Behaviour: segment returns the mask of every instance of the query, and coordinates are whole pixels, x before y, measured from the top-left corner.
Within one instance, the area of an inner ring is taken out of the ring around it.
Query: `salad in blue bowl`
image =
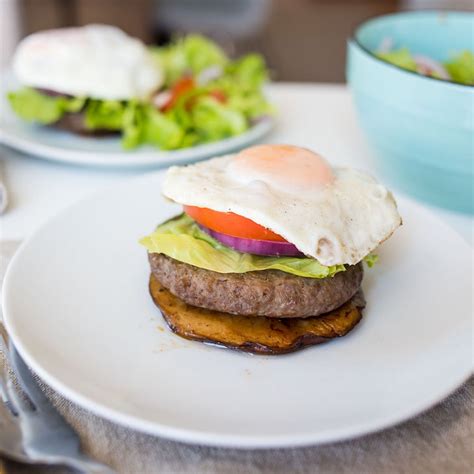
[[[462,12],[406,12],[371,19],[360,26],[348,44],[347,76],[360,122],[375,151],[381,173],[398,188],[424,201],[447,208],[467,213],[474,213],[473,189],[474,177],[474,14]]]

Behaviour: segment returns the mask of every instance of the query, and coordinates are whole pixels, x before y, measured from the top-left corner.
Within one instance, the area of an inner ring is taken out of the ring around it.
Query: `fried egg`
[[[47,89],[74,96],[111,100],[128,100],[134,98],[145,98],[158,89],[163,81],[163,74],[142,42],[127,35],[116,27],[104,25],[89,25],[82,27],[67,28],[37,32],[22,40],[16,50],[13,59],[13,70],[18,80],[25,86]]]
[[[373,178],[351,168],[331,167],[325,159],[310,150],[290,145],[260,145],[244,150],[237,154],[223,156],[188,166],[169,168],[163,187],[163,194],[169,199],[179,204],[207,208],[223,212],[232,212],[245,217],[275,232],[296,246],[300,251],[327,266],[339,264],[356,264],[371,252],[383,241],[388,238],[401,223],[395,200],[390,192]]]

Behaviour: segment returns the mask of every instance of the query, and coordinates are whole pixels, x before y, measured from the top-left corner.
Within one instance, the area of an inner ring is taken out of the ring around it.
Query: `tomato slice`
[[[184,206],[184,212],[200,224],[212,230],[236,237],[251,239],[287,242],[284,238],[270,230],[260,225],[249,219],[231,212],[221,212],[205,208],[190,206]]]
[[[227,97],[225,93],[221,90],[219,89],[215,89],[211,91],[210,90],[209,95],[221,103],[225,103],[227,101]]]
[[[171,95],[169,101],[163,106],[162,111],[166,112],[174,107],[181,96],[191,90],[195,87],[195,82],[193,78],[185,76],[176,82],[172,87],[170,91]]]

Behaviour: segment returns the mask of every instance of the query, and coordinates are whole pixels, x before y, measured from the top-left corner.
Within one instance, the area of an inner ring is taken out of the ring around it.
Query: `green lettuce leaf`
[[[465,50],[460,53],[444,64],[445,68],[449,73],[453,81],[464,84],[470,85],[474,85],[474,55],[471,51]]]
[[[228,58],[220,47],[210,39],[200,35],[189,35],[182,40],[182,48],[184,49],[188,65],[193,73],[196,74],[211,66],[223,66],[228,62]]]
[[[57,122],[66,112],[79,112],[84,106],[85,102],[85,98],[72,98],[60,96],[56,97],[47,96],[32,88],[25,87],[17,91],[8,93],[8,99],[12,108],[18,116],[27,121],[33,121],[42,124],[51,124]]]
[[[221,273],[241,273],[273,269],[282,271],[299,276],[313,278],[323,278],[330,277],[338,272],[346,270],[343,264],[329,267],[323,266],[313,258],[279,257],[272,257],[258,256],[245,253],[241,253],[223,245],[201,230],[193,220],[186,215],[182,214],[162,224],[150,235],[141,239],[140,243],[151,253],[162,253],[176,260],[201,268]]]
[[[378,255],[373,254],[369,254],[363,259],[369,268],[371,268],[377,263],[379,259]]]
[[[248,127],[248,121],[243,113],[225,104],[223,104],[211,97],[204,96],[197,99],[191,110],[191,115],[193,124],[193,128],[203,141],[215,141],[227,137],[243,133]]]
[[[129,104],[121,101],[113,100],[101,101],[103,100],[89,100],[89,101],[85,110],[85,124],[87,128],[93,129],[122,130],[124,119],[124,114]]]
[[[263,116],[275,115],[275,109],[266,99],[262,92],[258,91],[245,93],[240,92],[234,93],[232,92],[228,93],[228,106],[233,109],[240,112],[250,119],[256,119]]]
[[[408,70],[416,72],[417,70],[417,66],[415,61],[409,50],[406,48],[400,48],[400,49],[387,52],[383,52],[376,53],[376,56],[383,60],[402,68]]]
[[[260,54],[254,53],[250,53],[241,58],[229,63],[228,64],[225,69],[225,73],[229,75],[242,86],[251,89],[259,89],[268,79],[268,71],[264,59]]]
[[[181,147],[185,132],[179,124],[171,118],[155,109],[153,106],[146,106],[143,110],[143,117],[142,142],[154,145],[159,148],[166,150],[176,149]]]
[[[228,58],[219,46],[211,40],[200,35],[193,34],[185,37],[168,46],[159,48],[152,47],[151,51],[164,70],[165,76],[165,82],[168,86],[174,83],[184,75],[190,73],[195,75],[207,68],[213,66],[223,66],[228,62]]]
[[[132,149],[141,144],[150,144],[164,150],[180,148],[185,132],[177,122],[157,110],[153,106],[135,101],[122,102],[118,101],[101,101],[93,100],[87,105],[85,117],[87,127],[93,129],[122,130],[122,146],[126,149]]]
[[[122,147],[127,150],[132,149],[138,146],[142,143],[143,114],[141,105],[135,101],[131,101],[125,109],[123,114],[122,131]]]

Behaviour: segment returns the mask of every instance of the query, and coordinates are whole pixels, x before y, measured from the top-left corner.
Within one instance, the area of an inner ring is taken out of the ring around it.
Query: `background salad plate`
[[[123,150],[119,137],[112,136],[104,137],[86,137],[50,127],[40,126],[26,122],[14,114],[6,98],[7,92],[18,87],[11,73],[2,73],[0,84],[0,143],[40,158],[79,165],[89,166],[122,168],[153,167],[158,168],[197,161],[213,156],[225,154],[248,146],[260,140],[269,133],[273,126],[274,121],[270,116],[261,119],[242,134],[218,141],[170,151],[161,151],[149,145],[142,146],[130,151]]]

